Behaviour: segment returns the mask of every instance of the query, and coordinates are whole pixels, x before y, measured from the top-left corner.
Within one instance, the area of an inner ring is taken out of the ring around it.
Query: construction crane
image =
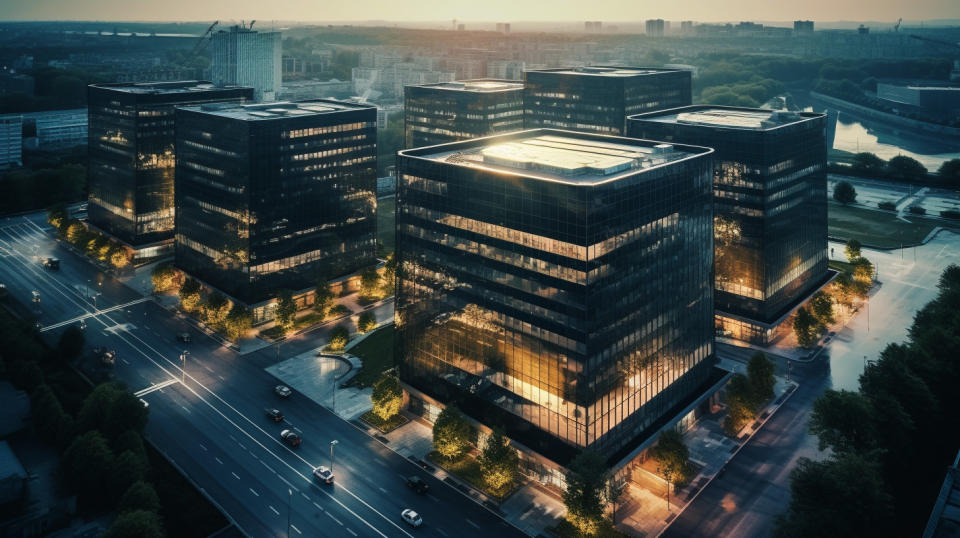
[[[894,32],[898,32],[903,20],[902,18],[899,18],[897,22],[894,26],[893,28]]]
[[[256,20],[252,20],[249,25],[248,28],[249,30],[253,30],[252,29]]]
[[[215,21],[215,22],[211,24],[201,36],[191,51],[191,55],[196,54],[204,42],[207,37],[219,23],[219,21]]]

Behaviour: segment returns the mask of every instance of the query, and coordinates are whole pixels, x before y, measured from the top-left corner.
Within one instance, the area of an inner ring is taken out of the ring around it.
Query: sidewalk
[[[666,499],[666,482],[657,475],[642,468],[633,472],[640,475],[640,485],[635,481],[630,483],[617,511],[617,528],[628,535],[644,537],[659,536],[669,525],[722,470],[725,466],[793,393],[798,385],[778,376],[774,389],[775,397],[767,407],[759,413],[756,420],[744,427],[737,440],[724,435],[722,423],[725,413],[720,410],[702,418],[682,434],[689,449],[691,462],[700,467],[699,472],[687,486],[671,494],[669,508]],[[730,366],[746,368],[741,363],[735,363]]]

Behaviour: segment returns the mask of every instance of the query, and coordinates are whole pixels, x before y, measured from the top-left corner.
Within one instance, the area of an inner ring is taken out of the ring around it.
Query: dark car
[[[47,258],[43,264],[44,267],[51,270],[59,270],[60,266],[60,260],[55,258]]]
[[[406,479],[406,485],[415,491],[420,494],[425,494],[429,490],[429,486],[423,479],[418,476],[411,476]]]
[[[188,343],[191,342],[191,335],[186,332],[182,332],[177,334],[177,340],[184,343]]]
[[[280,437],[284,442],[292,447],[297,447],[301,444],[302,440],[299,434],[292,430],[286,429],[280,432]]]
[[[283,421],[284,417],[283,413],[277,409],[272,408],[265,410],[267,417],[273,421],[278,423]]]
[[[292,390],[288,387],[284,385],[277,385],[274,389],[275,394],[282,398],[288,398],[292,394]]]

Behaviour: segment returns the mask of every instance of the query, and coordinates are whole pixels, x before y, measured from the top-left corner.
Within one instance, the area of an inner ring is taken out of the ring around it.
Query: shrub
[[[357,324],[358,329],[360,333],[365,333],[375,328],[376,324],[376,320],[373,314],[367,311],[360,314]]]
[[[920,215],[925,215],[926,213],[926,209],[921,206],[910,206],[908,210],[911,214]]]
[[[344,349],[349,340],[349,332],[347,328],[341,325],[339,325],[333,329],[330,334],[329,349],[333,351],[339,351]]]
[[[945,210],[940,212],[941,217],[952,219],[956,219],[960,220],[960,211],[954,210]]]
[[[470,439],[470,424],[455,406],[447,406],[440,412],[433,426],[433,446],[438,453],[445,458],[452,459],[460,457],[468,448]]]
[[[855,188],[847,181],[840,181],[834,186],[833,196],[834,200],[843,204],[855,203],[857,196]]]
[[[374,386],[371,398],[373,405],[373,412],[382,420],[386,422],[398,414],[402,406],[403,398],[403,391],[399,381],[395,376],[389,375],[384,375]]]
[[[878,203],[878,207],[883,210],[896,210],[896,205],[894,202],[888,201],[882,201]]]

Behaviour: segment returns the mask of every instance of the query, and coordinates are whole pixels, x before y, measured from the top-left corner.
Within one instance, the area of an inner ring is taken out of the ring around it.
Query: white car
[[[288,387],[284,385],[278,385],[273,389],[276,395],[282,398],[288,398],[292,394],[292,390]]]
[[[415,528],[417,528],[421,526],[423,522],[421,517],[418,513],[411,509],[404,509],[401,514],[403,521]]]
[[[328,484],[332,484],[334,481],[334,476],[332,471],[328,468],[324,466],[320,466],[315,468],[313,472],[315,478],[321,482]]]

